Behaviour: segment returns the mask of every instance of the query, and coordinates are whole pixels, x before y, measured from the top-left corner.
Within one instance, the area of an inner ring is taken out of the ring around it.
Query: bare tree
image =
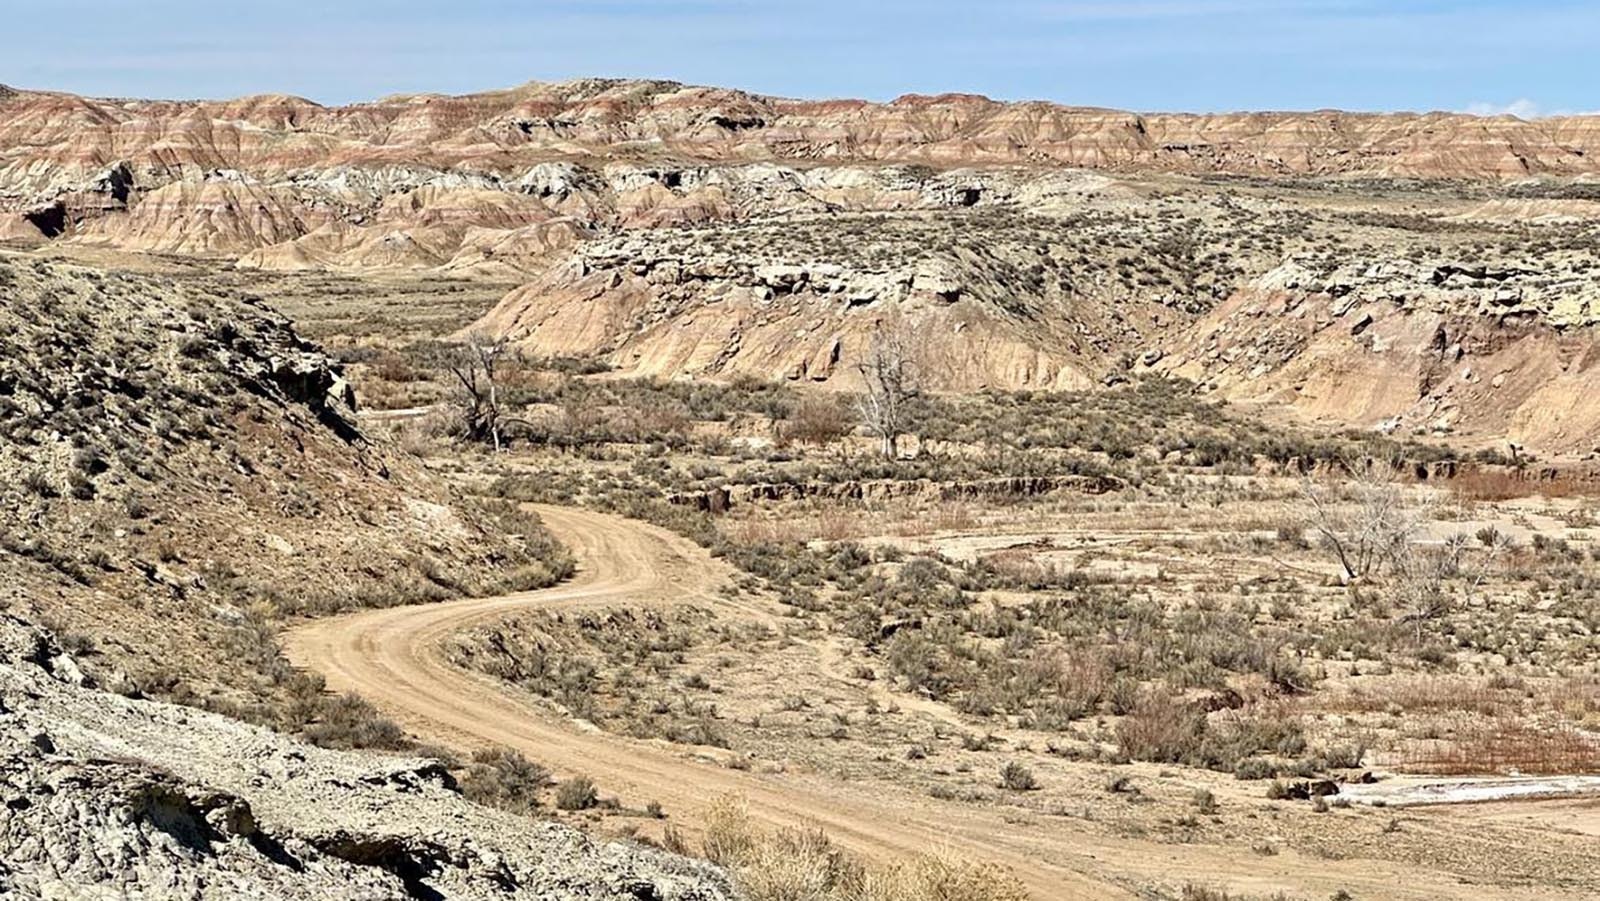
[[[1414,625],[1416,639],[1420,644],[1424,624],[1439,618],[1461,603],[1470,603],[1487,576],[1495,561],[1512,547],[1509,537],[1489,528],[1480,538],[1483,550],[1476,555],[1469,553],[1473,543],[1465,533],[1452,534],[1436,545],[1423,546],[1411,541],[1396,552],[1391,565],[1395,593],[1404,612],[1400,620]],[[1457,581],[1460,587],[1451,589]]]
[[[914,368],[901,335],[879,331],[874,336],[867,353],[858,366],[866,389],[857,402],[857,408],[863,423],[880,439],[883,456],[892,458],[898,455],[899,438],[906,430],[909,420],[910,404],[920,393]]]
[[[1341,579],[1348,584],[1364,581],[1405,548],[1418,527],[1417,518],[1405,503],[1404,496],[1390,469],[1381,462],[1367,462],[1346,465],[1354,477],[1344,486],[1327,486],[1307,477],[1302,486],[1302,495],[1311,508],[1310,525],[1322,545],[1330,551],[1342,568]],[[1350,496],[1348,502],[1341,496],[1340,487],[1345,487]]]
[[[520,362],[520,357],[504,338],[490,338],[476,333],[468,336],[467,342],[449,359],[448,368],[456,378],[460,388],[456,400],[463,435],[470,440],[490,443],[497,452],[504,444],[506,427],[513,424],[529,425],[525,420],[506,415],[502,407],[502,382],[509,367]]]
[[[1392,555],[1390,566],[1391,586],[1394,598],[1403,612],[1401,622],[1413,623],[1420,643],[1423,624],[1438,618],[1447,612],[1451,607],[1447,584],[1448,580],[1459,573],[1459,560],[1449,546],[1425,546],[1408,542]]]
[[[1496,559],[1511,547],[1509,539],[1490,528],[1478,535],[1483,551],[1474,553],[1470,537],[1457,533],[1433,542],[1421,535],[1422,518],[1407,500],[1390,467],[1377,461],[1346,465],[1354,478],[1341,486],[1326,486],[1307,479],[1302,492],[1311,509],[1311,527],[1340,566],[1342,582],[1352,585],[1381,581],[1401,610],[1400,622],[1412,624],[1420,643],[1424,625],[1445,615],[1460,602],[1470,602]]]

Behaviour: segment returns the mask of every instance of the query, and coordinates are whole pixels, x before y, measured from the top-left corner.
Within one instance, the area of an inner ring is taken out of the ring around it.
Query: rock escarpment
[[[1231,399],[1272,402],[1317,420],[1410,434],[1465,435],[1487,440],[1499,437],[1558,453],[1587,454],[1600,449],[1600,332],[1600,285],[1587,275],[1544,264],[1486,265],[1434,260],[1388,259],[1325,267],[1293,261],[1266,273],[1207,314],[1148,363],[1151,368],[1189,378]]]
[[[1193,188],[1180,193],[1088,176],[1050,202],[1022,202],[1002,187],[970,177],[994,196],[969,208],[826,215],[621,234],[585,242],[467,329],[505,336],[536,355],[601,357],[628,374],[674,378],[751,376],[852,390],[859,386],[858,367],[881,332],[902,335],[924,384],[937,390],[1081,388],[1149,371],[1179,374],[1227,397],[1268,402],[1320,422],[1489,441],[1507,437],[1547,451],[1583,455],[1600,447],[1600,410],[1594,407],[1589,353],[1600,326],[1600,282],[1593,223],[1570,221],[1518,227],[1482,221],[1472,203],[1417,194],[1440,211],[1424,216],[1349,210],[1345,199],[1284,200],[1265,191]]]
[[[277,95],[218,102],[114,101],[26,91],[0,97],[0,239],[216,256],[265,273],[313,269],[491,278],[522,285],[471,329],[505,335],[541,355],[596,355],[635,375],[782,378],[848,389],[872,337],[888,328],[908,332],[927,383],[941,389],[1086,387],[1143,367],[1185,372],[1233,396],[1266,397],[1328,421],[1422,429],[1506,430],[1567,453],[1592,450],[1589,407],[1559,403],[1561,425],[1535,413],[1587,383],[1582,365],[1539,361],[1570,358],[1600,321],[1592,300],[1600,176],[1600,116],[1526,120],[1443,114],[1258,113],[1217,115],[1139,114],[949,95],[882,102],[789,100],[664,82],[584,80],[460,96],[411,95],[337,108]],[[1434,405],[1438,363],[1397,362],[1390,344],[1294,338],[1303,314],[1259,299],[1320,292],[1273,283],[1297,265],[1321,274],[1355,266],[1373,290],[1407,297],[1371,335],[1398,328],[1425,345],[1437,330],[1484,337],[1460,343],[1465,358],[1515,344],[1523,355],[1490,378],[1533,386],[1517,396],[1460,391]],[[1514,270],[1516,284],[1483,291],[1451,288]],[[1365,270],[1398,261],[1431,268],[1366,277]],[[1339,384],[1316,389],[1320,374],[1341,374]],[[1431,285],[1441,267],[1460,270]]]
[[[849,387],[858,385],[858,365],[882,332],[913,334],[908,348],[932,387],[967,391],[988,386],[1056,388],[1085,387],[1109,355],[1111,335],[1132,331],[1120,309],[1086,307],[1074,318],[1071,296],[1041,284],[1033,295],[1012,279],[1031,263],[952,250],[942,254],[915,253],[831,262],[825,252],[794,239],[779,247],[775,233],[764,236],[775,255],[766,258],[732,247],[719,252],[707,246],[716,233],[687,232],[683,248],[627,239],[590,243],[580,254],[506,297],[489,315],[469,329],[504,336],[538,355],[603,356],[626,372],[648,376],[731,377],[740,375]],[[887,222],[877,230],[882,236],[901,226]]]
[[[990,387],[1079,388],[1094,382],[1147,330],[1182,320],[1226,294],[1227,283],[1198,272],[1196,233],[1177,216],[1131,231],[1119,210],[1127,192],[1103,178],[1056,172],[1047,182],[1007,173],[960,172],[908,183],[904,209],[844,212],[622,233],[588,241],[506,298],[470,330],[503,335],[536,354],[602,356],[624,371],[640,375],[788,379],[846,389],[857,385],[859,364],[880,333],[901,333],[926,384],[945,391]],[[983,198],[968,207],[950,199],[969,189]]]

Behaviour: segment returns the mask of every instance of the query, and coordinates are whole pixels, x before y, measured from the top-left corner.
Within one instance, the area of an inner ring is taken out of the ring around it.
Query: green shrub
[[[532,814],[539,806],[538,793],[550,783],[550,774],[546,768],[527,759],[520,753],[509,749],[491,749],[476,752],[460,781],[462,795],[477,803],[520,814]]]

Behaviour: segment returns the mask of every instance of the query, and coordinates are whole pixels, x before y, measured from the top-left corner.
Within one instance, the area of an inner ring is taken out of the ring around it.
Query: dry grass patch
[[[1331,712],[1364,713],[1393,712],[1409,714],[1424,713],[1472,713],[1488,717],[1500,716],[1518,710],[1525,694],[1508,687],[1495,685],[1491,680],[1459,676],[1406,675],[1387,677],[1370,677],[1342,691],[1317,700],[1315,707]]]
[[[1493,502],[1539,496],[1547,498],[1589,497],[1600,496],[1600,478],[1592,473],[1568,471],[1552,471],[1529,472],[1525,470],[1503,469],[1465,468],[1446,483],[1453,494],[1463,500]]]
[[[719,525],[719,530],[726,540],[733,544],[744,545],[806,543],[815,540],[834,542],[856,540],[875,533],[875,517],[860,510],[834,508],[805,513],[796,513],[784,518],[753,518],[730,521]]]
[[[1404,771],[1443,775],[1567,775],[1600,773],[1600,736],[1566,726],[1545,727],[1507,720],[1498,720],[1488,724],[1468,727],[1461,736],[1449,741],[1433,740],[1413,743],[1405,752],[1398,768]]]
[[[716,803],[706,818],[703,845],[704,857],[730,870],[750,901],[1025,901],[1029,896],[1019,881],[1001,866],[964,860],[947,849],[922,854],[908,860],[881,865],[862,860],[835,845],[822,830],[812,827],[766,830],[754,822],[743,799],[725,796]]]

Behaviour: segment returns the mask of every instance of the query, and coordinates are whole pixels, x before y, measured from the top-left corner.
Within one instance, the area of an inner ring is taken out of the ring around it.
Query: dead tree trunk
[[[516,359],[516,355],[504,338],[489,339],[475,334],[469,337],[449,366],[460,387],[456,403],[461,420],[463,436],[473,441],[490,443],[497,453],[505,443],[505,426],[522,420],[506,416],[501,406],[501,381],[505,362]]]
[[[900,335],[880,332],[874,336],[866,355],[858,366],[863,379],[864,391],[857,404],[861,419],[880,441],[880,451],[887,459],[898,457],[900,436],[906,431],[909,417],[909,405],[918,395],[915,373],[904,342]]]

